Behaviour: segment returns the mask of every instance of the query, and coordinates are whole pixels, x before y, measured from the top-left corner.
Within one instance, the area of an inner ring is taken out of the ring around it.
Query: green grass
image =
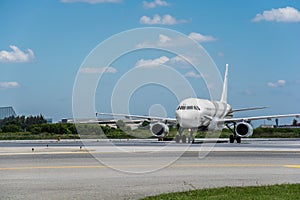
[[[253,130],[255,131],[254,132],[253,137],[264,138],[299,138],[300,136],[300,129],[290,128],[257,128]]]
[[[197,199],[220,200],[293,200],[300,199],[300,184],[285,184],[281,185],[263,186],[241,187],[227,187],[212,189],[208,189],[198,190],[183,192],[164,194],[156,196],[144,198],[144,200],[193,200]]]
[[[64,139],[79,139],[79,137],[78,135],[68,134],[53,134],[47,133],[33,134],[29,132],[18,132],[14,133],[0,133],[0,140],[29,140],[46,139],[59,139],[57,138]]]

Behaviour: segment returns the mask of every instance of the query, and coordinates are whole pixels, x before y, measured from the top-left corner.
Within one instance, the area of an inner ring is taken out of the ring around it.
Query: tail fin
[[[222,94],[221,99],[220,101],[226,103],[227,103],[227,93],[228,77],[228,64],[226,64],[225,75],[224,77],[223,90]]]

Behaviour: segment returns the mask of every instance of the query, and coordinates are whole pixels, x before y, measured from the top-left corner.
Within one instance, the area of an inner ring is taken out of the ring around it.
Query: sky
[[[223,76],[226,64],[230,64],[228,102],[234,108],[240,108],[258,106],[269,106],[268,109],[239,114],[236,116],[246,116],[295,113],[300,113],[300,95],[299,91],[300,83],[300,1],[260,0],[247,1],[231,0],[227,1],[211,0],[191,1],[169,0],[47,0],[28,0],[24,1],[12,0],[1,0],[0,5],[0,16],[1,20],[0,39],[0,106],[13,106],[18,115],[32,115],[41,114],[56,121],[72,117],[72,103],[73,87],[80,67],[89,54],[97,45],[118,33],[137,28],[154,27],[166,28],[181,32],[201,45],[210,56]],[[94,69],[86,68],[82,73],[103,75],[103,79],[96,92],[95,98],[97,111],[110,112],[112,90],[116,83],[125,72],[141,64],[167,64],[172,66],[188,80],[199,98],[209,98],[208,89],[203,80],[203,76],[188,66],[175,67],[180,64],[178,57],[167,52],[148,50],[141,52],[132,52],[117,58],[110,67]],[[146,85],[135,91],[130,102],[130,113],[143,115],[151,113],[155,114],[152,108],[157,108],[158,112],[163,110],[167,116],[174,117],[174,111],[179,103],[172,92],[157,85]],[[171,40],[163,34],[158,39],[163,42]]]

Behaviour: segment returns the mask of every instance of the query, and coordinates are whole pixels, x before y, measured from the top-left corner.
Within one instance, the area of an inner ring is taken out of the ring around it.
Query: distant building
[[[274,125],[268,124],[263,124],[259,126],[262,128],[274,128]]]
[[[51,118],[47,118],[45,119],[47,124],[52,124],[53,123],[53,119]]]
[[[8,106],[10,107],[0,107],[0,119],[3,119],[7,117],[16,116],[16,114],[12,106]]]

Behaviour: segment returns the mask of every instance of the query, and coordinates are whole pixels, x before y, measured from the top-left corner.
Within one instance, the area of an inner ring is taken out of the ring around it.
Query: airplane
[[[236,142],[241,144],[241,138],[251,137],[253,133],[253,128],[250,122],[256,120],[268,119],[268,120],[276,118],[293,117],[299,118],[300,114],[296,114],[274,115],[266,116],[248,117],[234,118],[232,113],[237,112],[262,109],[267,107],[257,107],[237,109],[232,109],[230,105],[227,102],[228,69],[228,64],[226,64],[222,95],[220,101],[212,101],[207,99],[193,98],[187,98],[180,102],[175,112],[176,118],[166,118],[151,116],[132,115],[108,113],[96,113],[96,116],[100,115],[124,117],[130,119],[148,120],[150,123],[150,131],[153,135],[161,140],[166,137],[169,132],[168,124],[177,124],[179,127],[175,140],[177,144],[181,141],[186,144],[186,136],[182,134],[184,129],[188,129],[190,133],[188,140],[189,143],[194,141],[193,132],[196,130],[220,131],[226,127],[232,132],[229,138],[229,142],[232,143]]]

